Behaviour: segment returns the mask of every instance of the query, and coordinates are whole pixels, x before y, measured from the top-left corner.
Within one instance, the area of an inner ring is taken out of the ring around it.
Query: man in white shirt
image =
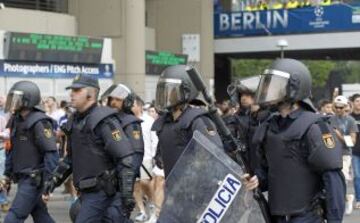
[[[56,98],[51,96],[47,98],[45,102],[47,104],[49,111],[47,113],[48,117],[49,116],[57,122],[58,125],[59,123],[60,118],[65,115],[65,111],[63,109],[59,109],[57,105]]]
[[[144,194],[145,194],[150,202],[153,203],[155,194],[154,193],[154,183],[152,175],[153,163],[153,159],[155,155],[158,141],[158,136],[157,138],[156,132],[150,130],[155,120],[150,116],[146,113],[143,112],[143,107],[144,103],[139,96],[135,97],[134,105],[132,111],[136,117],[142,120],[141,126],[144,143],[144,153],[142,166],[140,170],[140,179],[135,183],[134,190],[134,196],[136,203],[140,210],[140,214],[134,219],[137,221],[144,221],[148,219],[143,201]]]

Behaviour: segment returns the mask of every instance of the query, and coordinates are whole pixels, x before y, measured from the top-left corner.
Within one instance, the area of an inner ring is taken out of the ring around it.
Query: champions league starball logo
[[[314,8],[314,10],[315,20],[309,21],[309,26],[313,27],[314,28],[324,28],[330,25],[330,21],[328,20],[324,20],[323,15],[324,17],[325,11],[324,7],[320,6],[318,6]]]
[[[316,17],[320,17],[323,16],[324,12],[324,8],[320,6],[318,6],[314,8],[314,13]]]

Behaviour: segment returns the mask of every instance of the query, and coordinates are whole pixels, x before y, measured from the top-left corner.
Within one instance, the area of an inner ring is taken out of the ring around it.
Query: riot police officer
[[[255,104],[255,93],[260,81],[260,75],[254,76],[238,80],[228,86],[227,91],[231,99],[232,103],[239,104],[239,108],[236,113],[230,116],[223,118],[225,123],[236,139],[245,144],[246,148],[244,157],[248,163],[251,171],[252,172],[257,164],[258,157],[256,151],[256,145],[251,144],[252,138],[256,129],[262,122],[266,120],[270,113],[267,109],[261,108]]]
[[[130,141],[133,148],[140,155],[136,157],[140,159],[138,163],[140,168],[142,161],[142,156],[144,152],[144,145],[141,128],[141,120],[134,116],[131,110],[134,104],[135,98],[136,97],[135,93],[126,86],[122,84],[116,84],[118,85],[113,85],[108,88],[103,94],[101,98],[104,100],[107,99],[107,105],[112,108],[116,109],[118,111],[117,116],[123,128],[124,132],[127,136]]]
[[[278,114],[274,114],[257,129],[253,140],[260,145],[262,157],[262,168],[256,170],[260,183],[260,187],[264,190],[268,190],[270,210],[275,222],[308,223],[321,223],[325,217],[328,222],[341,222],[344,210],[345,184],[341,171],[342,165],[340,144],[333,130],[329,125],[328,120],[315,112],[316,111],[309,98],[311,94],[311,75],[306,66],[297,60],[289,59],[278,59],[265,71],[261,78],[256,97],[257,104],[278,109]]]
[[[54,132],[55,122],[45,114],[39,105],[41,99],[39,87],[34,83],[29,81],[19,81],[12,86],[8,94],[5,110],[12,113],[11,119],[8,124],[8,128],[10,128],[11,149],[6,156],[6,167],[4,175],[18,184],[18,189],[9,212],[6,217],[4,222],[10,223],[23,222],[31,214],[33,218],[34,222],[54,222],[48,212],[46,205],[41,198],[43,187],[43,182],[51,177],[51,173],[56,167],[59,157],[56,146],[56,140]]]
[[[132,90],[125,85],[121,84],[114,84],[107,89],[103,94],[101,98],[107,101],[107,106],[115,109],[119,112],[116,115],[120,122],[124,132],[128,138],[133,148],[137,154],[136,169],[137,169],[136,176],[139,177],[140,173],[140,168],[143,160],[144,148],[144,144],[141,126],[142,121],[135,116],[132,111],[136,95]],[[112,204],[112,208],[116,208],[116,203]],[[134,186],[136,189],[136,182]],[[137,203],[136,197],[134,198]],[[142,197],[141,200],[142,203]]]
[[[186,66],[182,65],[175,65],[165,69],[161,75],[157,84],[155,105],[163,114],[154,122],[152,129],[157,132],[159,140],[158,145],[158,151],[162,159],[165,175],[167,176],[191,139],[194,131],[197,130],[208,136],[213,141],[220,146],[222,146],[221,140],[214,124],[207,115],[207,111],[201,108],[197,108],[189,106],[189,102],[196,98],[199,93],[191,81],[186,71]]]
[[[72,171],[74,184],[77,189],[80,193],[81,207],[75,222],[131,222],[128,218],[134,206],[133,193],[133,186],[137,169],[136,158],[137,155],[128,139],[123,131],[121,124],[116,117],[117,111],[108,107],[101,107],[97,106],[97,98],[99,90],[99,84],[97,79],[90,75],[81,74],[76,76],[71,85],[66,89],[71,89],[71,104],[77,111],[70,117],[67,123],[66,133],[68,137],[68,153],[62,162],[60,162],[53,174],[53,178],[47,182],[44,194],[46,196],[64,181]],[[111,208],[115,202],[117,207],[119,203],[121,208],[115,208]]]

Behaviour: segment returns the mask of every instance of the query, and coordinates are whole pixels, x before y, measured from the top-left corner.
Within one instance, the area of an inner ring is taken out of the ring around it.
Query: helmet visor
[[[258,88],[261,76],[260,75],[256,75],[256,76],[251,77],[240,80],[239,86],[238,86],[240,89],[241,90],[252,92],[256,93],[255,92],[257,89]]]
[[[231,99],[233,101],[237,103],[238,103],[240,95],[246,93],[253,95],[256,91],[259,85],[260,80],[261,76],[260,75],[256,75],[256,76],[249,77],[244,79],[238,80],[231,84],[227,87],[227,92]]]
[[[157,85],[156,94],[155,105],[158,109],[162,111],[166,109],[174,106],[178,104],[179,104],[179,102],[183,101],[183,96],[181,92],[181,85],[182,81],[178,79],[172,79],[166,78],[168,79],[164,79],[160,78],[158,83]]]
[[[261,77],[258,89],[255,96],[256,100],[256,104],[263,105],[273,104],[279,102],[285,98],[286,94],[286,89],[288,81],[290,77],[290,74],[288,73],[276,70],[265,70],[264,74]]]
[[[101,97],[102,100],[104,100],[108,98],[109,97],[117,98],[121,99],[125,99],[131,92],[129,88],[124,85],[120,84],[116,85],[113,85],[106,90]]]
[[[23,106],[23,101],[24,93],[21,91],[13,91],[8,94],[5,107],[5,112],[9,112],[13,113],[18,110]]]

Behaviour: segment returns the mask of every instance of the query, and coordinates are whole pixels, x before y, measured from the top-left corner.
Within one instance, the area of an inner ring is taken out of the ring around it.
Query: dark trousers
[[[31,214],[32,218],[35,223],[51,223],[55,222],[51,217],[48,212],[46,205],[42,200],[42,188],[38,188],[33,184],[33,180],[29,177],[24,177],[19,179],[18,184],[17,192],[15,197],[12,203],[12,205],[6,217],[5,218],[4,223],[20,223],[25,221],[27,217]]]
[[[132,223],[132,221],[130,220],[123,214],[120,194],[118,193],[112,197],[108,197],[103,191],[97,191],[99,192],[81,193],[80,197],[81,203],[81,207],[79,212],[76,218],[76,223],[84,223],[82,222],[91,223],[98,223],[102,222],[107,223]]]
[[[283,216],[273,216],[274,223],[324,223],[324,221],[323,217],[313,211],[308,211],[310,212],[305,212],[305,213],[294,216],[289,217]]]

